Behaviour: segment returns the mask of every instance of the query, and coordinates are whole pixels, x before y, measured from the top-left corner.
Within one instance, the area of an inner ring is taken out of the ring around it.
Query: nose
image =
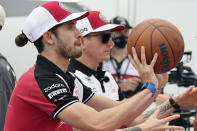
[[[76,29],[75,33],[77,38],[81,38],[82,36],[81,32],[76,28]]]
[[[76,38],[81,38],[82,36],[81,32],[77,29],[76,25],[74,25],[75,33]]]
[[[107,44],[110,46],[114,46],[114,42],[113,42],[112,38],[110,38]]]

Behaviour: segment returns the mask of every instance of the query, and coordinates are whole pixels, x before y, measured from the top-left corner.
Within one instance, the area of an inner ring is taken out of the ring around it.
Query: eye
[[[72,29],[76,28],[76,21],[71,21],[69,25],[69,29]]]

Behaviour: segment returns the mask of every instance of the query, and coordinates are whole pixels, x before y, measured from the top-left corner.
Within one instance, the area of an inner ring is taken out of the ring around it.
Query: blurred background
[[[128,19],[130,24],[134,27],[140,22],[146,19],[153,18],[159,18],[167,20],[174,24],[181,32],[185,42],[185,54],[182,61],[181,65],[179,67],[172,70],[169,84],[163,91],[173,95],[179,94],[189,86],[191,81],[187,81],[188,75],[190,80],[190,76],[194,80],[192,84],[196,83],[197,63],[197,12],[197,0],[57,0],[64,3],[66,7],[70,9],[71,11],[76,12],[87,10],[98,10],[102,12],[108,20],[116,16],[122,16]],[[13,67],[16,73],[17,79],[30,67],[34,64],[37,55],[37,51],[31,43],[26,46],[22,48],[17,48],[14,41],[16,36],[20,33],[24,22],[26,17],[31,11],[33,8],[51,0],[0,0],[0,4],[5,8],[6,16],[5,25],[0,33],[0,51],[7,59]],[[173,76],[177,76],[176,78]]]

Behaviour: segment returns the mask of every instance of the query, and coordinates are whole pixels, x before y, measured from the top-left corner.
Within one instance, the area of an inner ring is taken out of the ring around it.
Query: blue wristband
[[[152,95],[153,97],[156,91],[155,84],[151,83],[144,83],[141,88],[142,90],[147,88],[148,89],[152,92]]]

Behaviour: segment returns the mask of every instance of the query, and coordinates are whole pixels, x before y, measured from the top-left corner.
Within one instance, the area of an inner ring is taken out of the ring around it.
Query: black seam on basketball
[[[161,30],[159,30],[159,28],[153,24],[150,24],[153,26],[161,33],[164,38],[167,42],[170,48],[173,55],[174,61],[174,66],[175,64],[175,57],[174,52],[170,43],[166,37]]]
[[[168,28],[178,34],[182,39],[183,41],[183,38],[181,34],[179,33],[181,32],[178,32],[172,28],[168,27],[170,26],[165,26],[161,25],[156,27],[164,27]]]
[[[147,21],[146,23],[150,24],[142,31],[138,37],[135,42],[134,47],[136,47],[138,41],[141,36],[146,30],[147,29],[151,26],[151,23]],[[153,23],[155,23],[159,22],[159,20],[158,20]],[[132,36],[132,31],[131,34]]]
[[[152,45],[152,36],[153,32],[157,29],[156,28],[152,30],[150,40],[151,38],[150,42],[150,46],[151,56],[153,60],[153,56]],[[160,20],[157,20],[152,23],[147,21],[146,23],[150,24],[150,25],[160,22]]]
[[[151,49],[150,48],[152,58],[153,60],[153,56],[152,45],[152,35],[156,29],[157,28],[154,28],[151,33],[151,35],[150,40],[151,38],[150,43],[150,47]]]
[[[135,42],[134,47],[136,47],[138,41],[141,36],[146,30],[147,29],[152,25],[148,25],[140,34]],[[131,35],[132,35],[132,34],[131,33]]]

